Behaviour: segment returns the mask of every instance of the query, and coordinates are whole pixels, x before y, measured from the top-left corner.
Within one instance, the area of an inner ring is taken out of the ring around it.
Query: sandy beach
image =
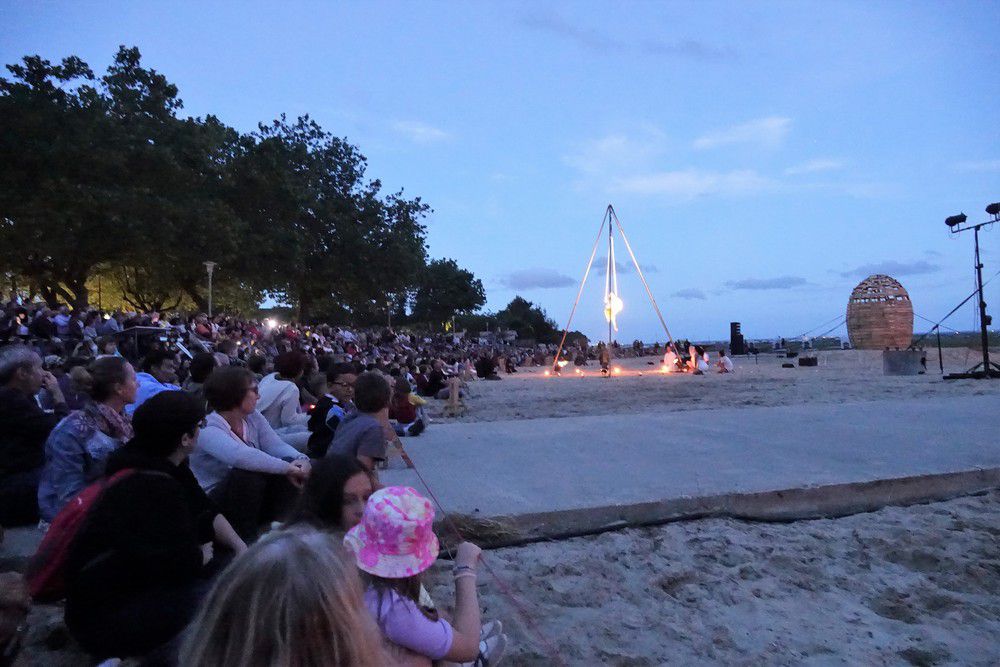
[[[1000,491],[989,494],[845,517],[780,524],[714,519],[684,522],[491,551],[486,557],[504,584],[484,572],[479,581],[486,617],[501,617],[512,630],[511,664],[550,664],[549,649],[529,630],[502,588],[508,585],[539,629],[567,664],[840,664],[987,665],[1000,663],[1000,549]],[[620,360],[621,375],[607,380],[594,377],[594,365],[578,376],[570,366],[561,378],[543,376],[543,369],[531,368],[497,382],[474,382],[468,413],[458,421],[494,421],[582,415],[851,402],[947,396],[1000,395],[998,382],[944,381],[938,372],[936,352],[928,357],[928,374],[908,377],[883,376],[879,351],[819,352],[819,367],[786,369],[774,354],[738,359],[734,375],[660,375],[648,358]],[[946,373],[975,364],[975,351],[945,350]],[[452,599],[446,564],[438,564],[432,593],[439,600]]]
[[[457,421],[503,421],[580,415],[635,413],[652,411],[707,410],[724,407],[747,407],[866,401],[900,398],[994,394],[1000,395],[1000,384],[973,380],[943,381],[938,369],[937,350],[928,350],[928,372],[915,376],[884,376],[881,352],[865,350],[818,351],[818,367],[799,367],[796,359],[780,358],[771,353],[735,358],[736,372],[730,375],[712,373],[701,376],[659,373],[660,359],[653,356],[615,360],[614,365],[622,368],[622,374],[609,379],[599,378],[599,367],[593,360],[576,375],[574,366],[566,366],[561,377],[545,377],[543,367],[524,368],[498,382],[473,382],[468,412]],[[978,352],[967,349],[944,349],[945,373],[962,371],[976,364]],[[782,368],[782,363],[796,363],[795,368]]]
[[[996,665],[1000,659],[1000,492],[907,508],[894,508],[838,519],[775,524],[714,520],[686,522],[488,552],[487,561],[527,609],[536,627],[544,633],[567,665],[813,664]],[[551,665],[545,646],[529,631],[490,573],[479,576],[485,618],[502,618],[511,635],[510,665]],[[438,561],[432,595],[441,601],[453,598],[446,565]]]

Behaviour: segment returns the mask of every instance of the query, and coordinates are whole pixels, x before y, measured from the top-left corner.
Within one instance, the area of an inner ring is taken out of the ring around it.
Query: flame
[[[543,375],[547,377],[550,376],[550,372],[549,370],[545,370]]]
[[[578,367],[576,370],[575,368],[575,373],[579,375],[583,373],[582,372]]]
[[[624,304],[622,300],[613,292],[609,292],[605,298],[605,304],[604,313],[607,320],[612,324],[615,331],[618,331],[617,322],[617,315],[622,312]]]
[[[568,363],[568,360],[561,360],[557,362],[557,365],[561,368],[565,367]]]
[[[621,374],[622,370],[621,367],[617,366],[615,367],[614,368],[614,373],[617,374]]]

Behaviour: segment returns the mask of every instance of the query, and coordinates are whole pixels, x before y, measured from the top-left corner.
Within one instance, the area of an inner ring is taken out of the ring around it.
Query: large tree
[[[429,209],[418,199],[407,199],[400,193],[380,197],[381,182],[365,179],[366,160],[357,147],[328,133],[306,116],[290,122],[283,116],[269,125],[261,125],[250,148],[234,163],[234,208],[247,225],[255,242],[248,250],[259,273],[266,275],[272,290],[298,306],[299,318],[308,319],[318,313],[368,311],[374,303],[384,310],[388,295],[404,291],[413,286],[426,258],[424,227],[419,222]]]
[[[100,266],[116,266],[167,293],[189,283],[210,253],[232,251],[235,219],[220,196],[222,176],[237,135],[213,118],[178,120],[176,113],[182,106],[175,86],[154,70],[142,67],[138,49],[121,47],[105,76],[98,81],[87,64],[72,56],[56,66],[36,56],[24,57],[23,64],[7,66],[13,79],[0,79],[0,174],[0,264],[35,283],[48,302],[62,299],[80,308],[89,302],[88,279]]]
[[[435,327],[441,325],[455,315],[473,312],[485,304],[485,292],[481,281],[470,271],[460,268],[454,259],[438,259],[430,262],[424,272],[419,286],[415,294],[413,312],[414,318],[428,323]]]
[[[301,319],[325,314],[357,321],[373,321],[389,315],[402,316],[411,300],[436,320],[482,305],[482,284],[452,263],[427,265],[425,218],[431,209],[417,197],[382,193],[380,181],[366,176],[367,163],[359,148],[328,132],[307,116],[290,121],[283,116],[249,134],[240,134],[214,117],[179,118],[182,105],[176,86],[155,70],[143,66],[138,49],[121,47],[103,77],[97,78],[86,63],[73,56],[55,65],[34,55],[8,67],[11,77],[0,82],[0,271],[54,304],[59,300],[86,307],[96,276],[114,286],[124,303],[137,309],[158,309],[180,304],[204,309],[208,305],[204,261],[215,261],[215,304],[240,309],[267,293],[294,304]]]

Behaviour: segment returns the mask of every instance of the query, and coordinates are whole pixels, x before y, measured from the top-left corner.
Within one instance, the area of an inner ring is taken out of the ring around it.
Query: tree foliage
[[[460,268],[453,259],[437,259],[429,263],[415,294],[413,312],[415,318],[435,324],[442,324],[455,315],[474,311],[485,304],[485,291],[481,281],[470,272]]]
[[[214,303],[258,301],[266,292],[294,305],[301,319],[330,314],[361,321],[403,316],[409,302],[429,321],[441,322],[455,313],[474,311],[486,301],[481,282],[450,259],[427,263],[425,219],[431,210],[419,197],[409,198],[401,191],[384,195],[380,180],[367,178],[367,161],[357,147],[330,133],[306,115],[291,121],[284,116],[242,134],[212,116],[184,119],[177,86],[155,70],[143,66],[138,49],[122,47],[100,79],[79,57],[67,57],[56,65],[35,55],[7,67],[11,77],[0,79],[0,245],[0,270],[52,303],[63,301],[79,307],[89,304],[95,276],[114,285],[123,302],[137,309],[161,309],[176,305],[208,306],[204,261],[216,261]]]

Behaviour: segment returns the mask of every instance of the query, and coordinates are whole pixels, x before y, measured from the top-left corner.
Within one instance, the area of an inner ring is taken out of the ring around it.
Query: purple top
[[[393,591],[385,591],[381,593],[381,605],[379,605],[380,592],[370,586],[365,593],[365,603],[377,622],[385,637],[393,643],[434,660],[441,660],[451,649],[453,638],[453,627],[443,619],[432,621],[418,608],[417,604]]]

